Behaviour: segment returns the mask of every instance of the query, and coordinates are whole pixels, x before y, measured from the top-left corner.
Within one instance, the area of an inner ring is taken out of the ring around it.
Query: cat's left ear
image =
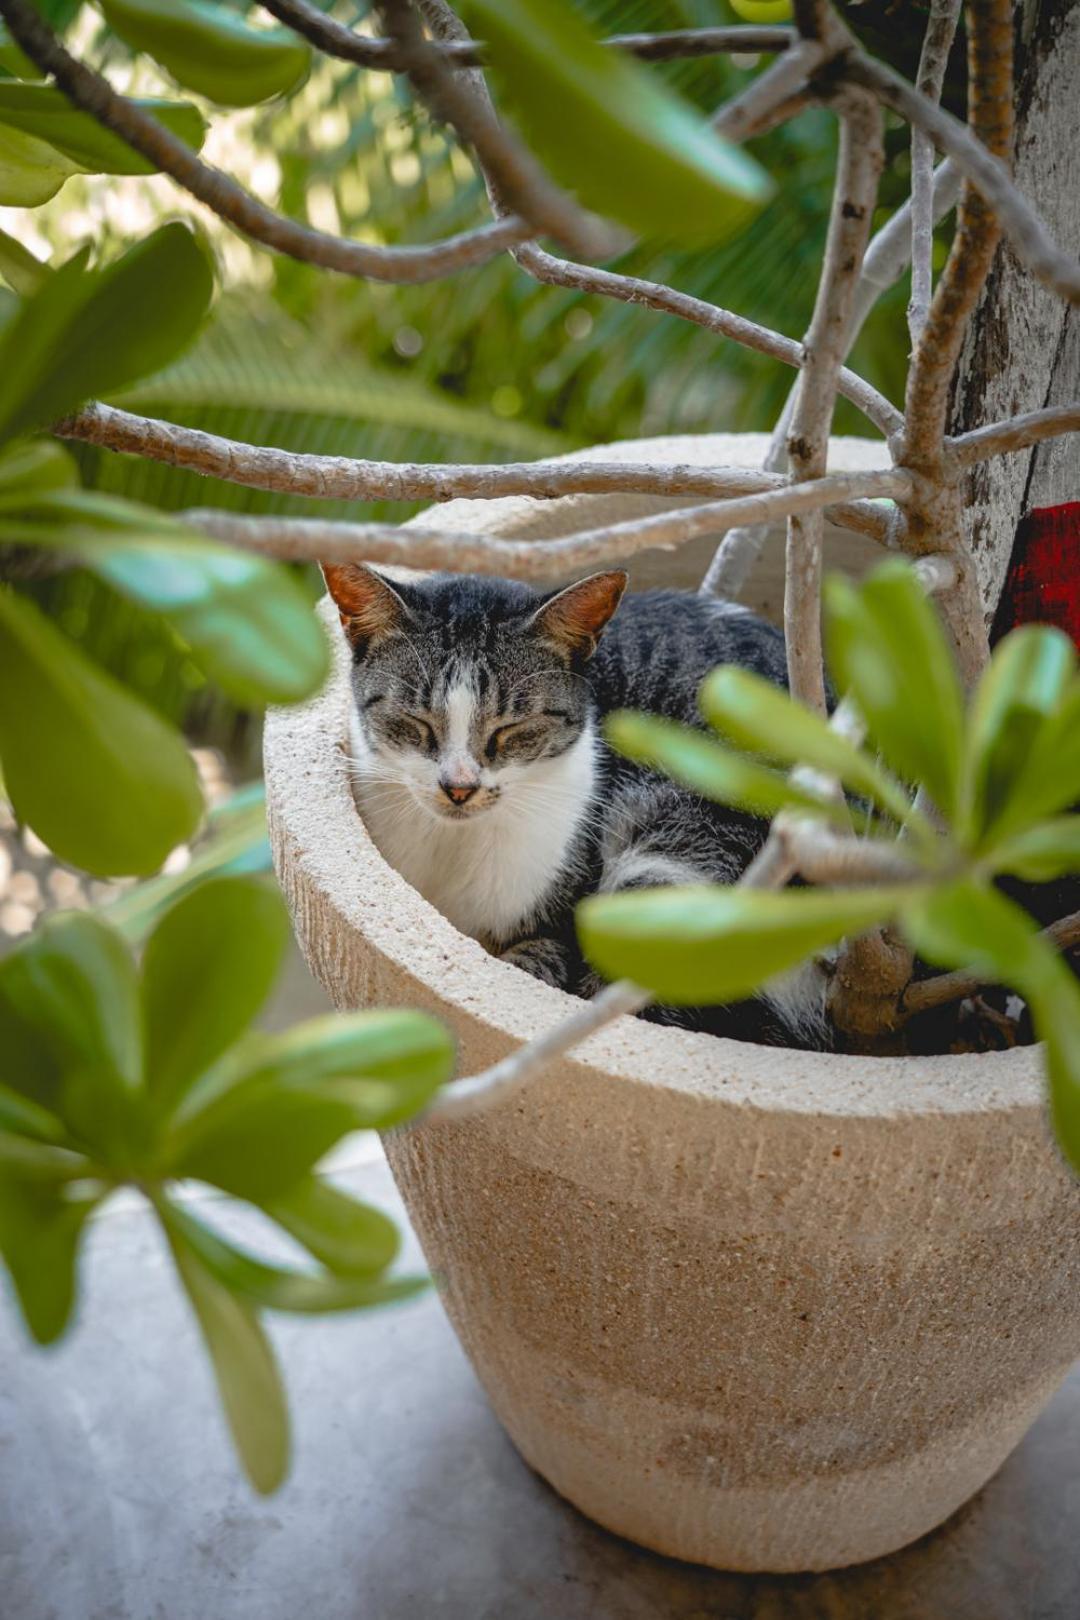
[[[586,659],[592,655],[604,629],[616,610],[628,583],[628,575],[622,569],[594,574],[565,588],[542,605],[530,622],[530,627],[547,640],[554,643],[573,658]]]
[[[346,636],[357,653],[362,653],[373,640],[399,629],[409,616],[405,602],[385,578],[367,565],[350,563],[341,565],[322,564],[322,572],[329,592],[337,607]]]

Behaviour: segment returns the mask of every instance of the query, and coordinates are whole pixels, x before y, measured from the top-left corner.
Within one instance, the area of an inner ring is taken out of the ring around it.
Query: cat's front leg
[[[535,937],[520,940],[500,952],[501,959],[512,963],[541,980],[557,988],[568,989],[571,983],[572,971],[568,950],[560,941],[551,938]]]

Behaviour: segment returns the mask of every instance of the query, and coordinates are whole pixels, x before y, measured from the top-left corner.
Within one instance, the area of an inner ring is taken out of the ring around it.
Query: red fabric
[[[1051,624],[1068,632],[1080,650],[1080,501],[1048,508],[1034,509],[1021,521],[993,629],[994,641],[1018,625],[1029,622]]]

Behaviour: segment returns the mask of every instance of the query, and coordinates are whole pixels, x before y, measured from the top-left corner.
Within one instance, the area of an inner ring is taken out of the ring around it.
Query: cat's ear
[[[329,592],[337,606],[346,637],[356,650],[361,651],[373,640],[401,628],[408,618],[408,610],[401,596],[381,575],[367,565],[350,563],[341,565],[323,564],[322,571]]]
[[[592,655],[604,629],[616,610],[628,583],[628,575],[621,570],[597,573],[563,589],[543,604],[530,621],[530,626],[546,640],[553,642],[572,657],[585,660]]]

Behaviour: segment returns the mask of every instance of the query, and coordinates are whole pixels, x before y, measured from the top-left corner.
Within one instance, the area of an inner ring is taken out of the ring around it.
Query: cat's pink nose
[[[479,790],[479,782],[440,780],[440,788],[453,803],[459,805],[466,803]]]

